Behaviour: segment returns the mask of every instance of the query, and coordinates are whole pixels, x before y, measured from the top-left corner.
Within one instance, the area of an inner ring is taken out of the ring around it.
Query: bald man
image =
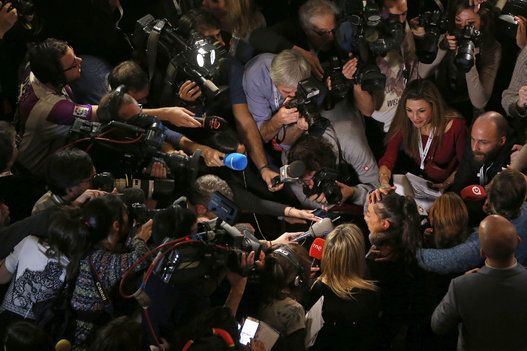
[[[527,272],[524,267],[517,263],[514,254],[520,240],[513,224],[503,217],[498,215],[490,215],[482,221],[479,228],[480,252],[485,259],[485,265],[475,273],[466,274],[452,280],[447,293],[432,315],[431,325],[434,332],[438,334],[443,334],[456,329],[460,322],[462,326],[458,341],[458,350],[527,350],[527,344],[525,337],[527,330]]]
[[[492,180],[495,175],[510,163],[510,157],[512,144],[508,139],[508,125],[506,119],[500,114],[496,112],[486,112],[478,117],[472,125],[470,139],[466,144],[464,154],[454,180],[453,191],[459,192],[466,186],[475,184],[486,185]]]

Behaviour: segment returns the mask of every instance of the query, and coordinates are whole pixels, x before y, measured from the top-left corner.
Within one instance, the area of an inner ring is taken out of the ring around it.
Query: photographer
[[[316,208],[331,204],[348,202],[362,207],[366,200],[368,192],[374,189],[378,184],[378,170],[371,152],[367,154],[357,153],[352,147],[341,150],[339,146],[335,147],[329,142],[323,138],[318,138],[311,136],[303,136],[290,149],[288,155],[288,163],[300,160],[306,165],[306,172],[301,179],[303,183],[303,192],[299,183],[293,183],[291,187],[297,198],[304,205],[311,208]],[[337,178],[323,179],[316,183],[322,171],[332,170],[337,173]],[[354,185],[346,185],[343,178],[354,178],[344,180]]]
[[[19,132],[22,136],[18,162],[34,174],[42,175],[47,156],[63,146],[69,130],[69,125],[73,124],[75,118],[82,118],[88,120],[95,120],[98,106],[94,105],[80,105],[72,102],[71,91],[68,84],[76,80],[80,77],[82,59],[76,56],[72,48],[65,42],[50,38],[33,46],[29,51],[29,70],[22,85],[19,103]],[[176,125],[197,127],[201,124],[191,117],[192,112],[176,107],[169,107],[144,111]]]
[[[113,290],[129,267],[148,251],[146,243],[150,238],[152,231],[152,221],[148,221],[136,231],[127,243],[129,247],[124,247],[123,243],[129,236],[129,230],[128,215],[126,206],[117,196],[109,194],[92,200],[84,206],[84,224],[89,234],[88,248],[80,262],[78,268],[79,273],[76,282],[71,302],[71,306],[75,313],[73,344],[77,347],[86,347],[85,343],[90,340],[97,328],[103,325],[113,317],[114,303],[114,297],[108,293]],[[136,266],[134,272],[142,271],[147,266],[148,260]]]
[[[46,175],[47,184],[49,191],[38,200],[33,207],[32,215],[53,207],[61,207],[65,205],[74,205],[79,206],[89,200],[107,194],[103,191],[95,190],[90,189],[92,185],[91,183],[96,173],[93,163],[90,157],[86,152],[76,149],[66,149],[57,152],[50,156],[47,164]]]
[[[496,76],[500,65],[502,53],[501,46],[495,37],[494,13],[486,7],[476,7],[470,4],[468,0],[456,0],[448,7],[448,21],[454,25],[440,42],[437,56],[431,64],[420,63],[419,68],[420,77],[427,77],[434,74],[438,86],[445,95],[445,99],[466,118],[469,123],[477,116],[483,112],[491,96]]]
[[[309,0],[300,7],[298,15],[299,21],[284,21],[270,28],[261,28],[254,31],[251,36],[251,44],[260,52],[278,53],[283,50],[291,49],[302,55],[310,64],[313,76],[318,79],[327,78],[323,68],[328,66],[328,60],[332,57],[337,57],[341,56],[336,44],[337,17],[340,11],[336,4],[330,1],[322,0]],[[369,93],[363,90],[360,83],[351,84],[353,92],[353,100],[356,107],[363,115],[371,115],[373,107]],[[353,79],[359,63],[357,58],[350,55],[342,64],[341,73],[349,80]]]
[[[380,70],[386,77],[385,91],[373,93],[374,111],[371,115],[373,119],[380,123],[379,127],[382,127],[383,132],[387,133],[393,120],[402,93],[408,81],[415,79],[417,77],[415,49],[415,44],[413,38],[412,33],[409,29],[406,16],[408,9],[407,0],[384,0],[382,12],[383,16],[387,16],[390,23],[398,24],[402,25],[403,35],[402,40],[398,46],[383,52],[375,58],[376,63]]]
[[[516,118],[523,118],[527,117],[527,47],[524,47],[517,59],[512,79],[508,88],[502,93],[502,106],[509,116]]]
[[[298,83],[310,76],[310,68],[306,60],[297,53],[291,50],[286,50],[277,55],[269,54],[258,55],[250,61],[246,66],[243,78],[243,85],[249,109],[259,128],[262,139],[267,143],[277,136],[281,132],[279,143],[281,147],[286,149],[296,141],[309,127],[305,117],[300,115],[297,108],[287,108],[285,103],[295,97]]]
[[[120,121],[141,127],[148,127],[143,125],[149,121],[152,123],[157,119],[144,115],[143,110],[135,99],[125,91],[128,89],[124,86],[119,86],[121,87],[109,93],[102,98],[100,104],[101,111],[98,114],[99,121],[103,123],[108,123],[112,120]],[[200,148],[206,165],[210,167],[219,167],[223,166],[223,158],[225,154],[210,147],[196,143],[177,132],[165,128],[166,138],[167,147],[172,149],[178,146],[190,155]],[[137,88],[133,90],[138,96]]]

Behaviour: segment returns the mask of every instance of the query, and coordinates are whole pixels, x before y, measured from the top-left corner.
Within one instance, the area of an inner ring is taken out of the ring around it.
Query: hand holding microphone
[[[309,230],[298,236],[293,239],[295,242],[299,242],[309,237],[317,238],[326,236],[335,228],[330,218],[324,218],[319,222],[312,225]]]
[[[285,165],[280,168],[280,175],[272,179],[272,186],[276,186],[282,183],[291,182],[295,181],[299,178],[303,176],[306,170],[305,164],[301,160],[297,160],[288,165]]]
[[[325,243],[325,239],[321,238],[315,238],[315,239],[312,244],[309,251],[309,256],[314,259],[313,260],[312,265],[313,267],[317,261],[320,262],[323,254],[323,251]]]
[[[309,256],[313,258],[311,266],[311,278],[314,279],[319,274],[320,268],[320,262],[322,258],[323,254],[323,250],[325,243],[325,239],[319,238],[315,238],[315,239],[312,244],[309,251]]]
[[[216,131],[225,129],[227,127],[228,123],[224,118],[217,116],[211,115],[213,116],[205,115],[201,117],[194,117],[194,120],[195,119],[201,123],[202,127],[202,128]]]

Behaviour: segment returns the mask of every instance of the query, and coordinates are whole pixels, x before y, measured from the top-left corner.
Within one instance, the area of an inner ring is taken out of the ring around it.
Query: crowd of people
[[[163,0],[147,1],[79,0],[73,5],[62,1],[0,0],[0,342],[5,350],[454,350],[523,350],[527,321],[527,174],[527,125],[527,2],[523,0],[352,0]]]

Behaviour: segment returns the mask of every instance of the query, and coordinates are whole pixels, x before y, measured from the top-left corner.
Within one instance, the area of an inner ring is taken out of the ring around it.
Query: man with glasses
[[[64,145],[70,128],[76,118],[82,118],[90,120],[96,120],[97,105],[84,105],[75,103],[69,84],[80,78],[82,59],[76,56],[74,51],[66,42],[50,38],[33,46],[29,51],[29,70],[22,86],[19,98],[19,117],[18,126],[19,132],[22,137],[18,162],[36,176],[42,176],[47,157],[55,151]],[[192,112],[179,107],[166,107],[144,112],[154,114],[163,120],[182,127],[201,127],[200,122],[192,118]]]

